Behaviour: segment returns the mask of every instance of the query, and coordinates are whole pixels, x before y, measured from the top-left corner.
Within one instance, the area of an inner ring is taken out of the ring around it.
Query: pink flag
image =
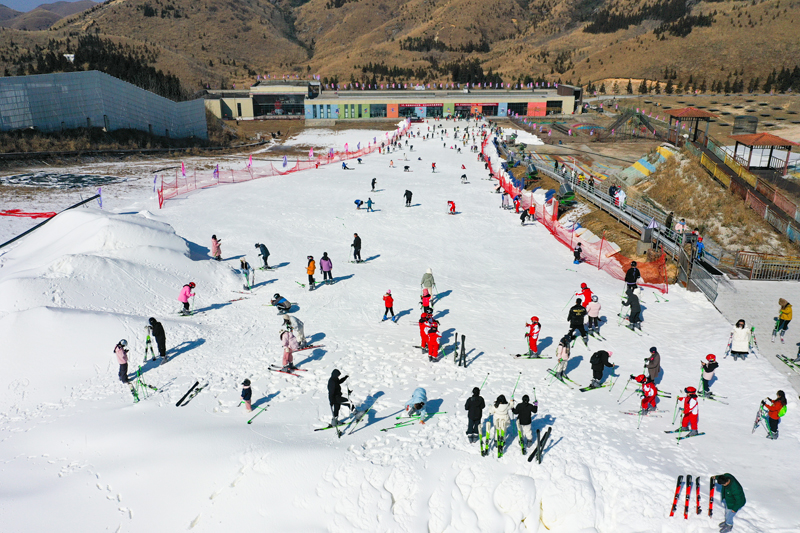
[[[186,175],[184,162],[182,160],[181,165],[181,171],[183,176],[185,177]]]
[[[252,166],[252,155],[249,156],[248,167],[250,167]]]
[[[346,153],[349,151],[348,148],[349,144],[345,142],[344,149]]]
[[[313,157],[313,147],[309,149],[309,159],[313,159],[314,155]]]

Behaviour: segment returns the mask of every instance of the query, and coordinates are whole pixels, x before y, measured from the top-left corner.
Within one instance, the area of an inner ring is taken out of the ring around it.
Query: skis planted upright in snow
[[[683,481],[683,475],[679,475],[677,481],[675,493],[670,514],[670,517],[674,516],[675,512],[676,512],[677,508],[678,499],[680,495],[681,485]]]

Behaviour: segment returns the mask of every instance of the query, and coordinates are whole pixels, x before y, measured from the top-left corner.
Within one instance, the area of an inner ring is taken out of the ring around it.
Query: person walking
[[[468,414],[468,427],[466,433],[469,439],[470,443],[474,443],[478,441],[479,429],[480,423],[482,419],[482,412],[485,407],[485,401],[480,395],[480,390],[478,387],[474,387],[472,391],[472,395],[466,402],[464,407]]]
[[[327,253],[328,252],[324,252],[322,257],[320,260],[320,267],[322,271],[323,275],[323,279],[322,283],[326,284],[330,283],[331,284],[333,283],[332,272],[332,262]]]
[[[338,416],[341,406],[347,406],[352,413],[354,407],[347,397],[344,397],[341,386],[349,377],[349,374],[340,379],[341,371],[335,368],[332,372],[327,385],[329,402],[332,412],[331,426],[339,426]]]
[[[393,303],[393,298],[391,294],[391,290],[387,290],[383,298],[385,309],[383,318],[384,322],[390,312],[393,319],[394,318]]]
[[[354,233],[354,239],[351,245],[353,249],[353,256],[354,262],[358,263],[362,262],[361,257],[361,250],[362,242],[360,238],[357,233]]]
[[[720,484],[722,488],[720,498],[725,507],[725,520],[719,524],[720,528],[720,533],[727,533],[731,531],[733,527],[733,520],[735,515],[746,503],[745,495],[741,485],[731,473],[725,473],[713,477],[716,483]]]
[[[218,261],[221,261],[221,239],[217,239],[216,235],[212,235],[211,242],[212,243],[211,248],[211,252],[212,258]]]
[[[790,303],[782,297],[779,301],[780,308],[778,318],[772,334],[772,342],[774,342],[777,334],[781,335],[780,336],[781,343],[784,343],[784,336],[792,319],[792,307]]]

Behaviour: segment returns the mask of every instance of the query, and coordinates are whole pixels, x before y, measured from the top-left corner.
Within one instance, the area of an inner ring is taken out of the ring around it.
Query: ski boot
[[[690,432],[686,435],[689,437],[695,436],[698,435],[698,431],[693,429],[694,430],[688,431]]]

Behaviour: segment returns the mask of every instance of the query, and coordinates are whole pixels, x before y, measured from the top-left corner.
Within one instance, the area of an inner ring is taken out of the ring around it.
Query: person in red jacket
[[[384,317],[383,315],[383,320],[387,320],[387,314],[391,312],[392,319],[394,319],[393,302],[393,298],[391,295],[391,290],[387,290],[386,294],[383,297],[385,308]]]
[[[641,403],[642,414],[647,414],[648,412],[656,410],[656,402],[658,390],[654,382],[647,378],[643,375],[639,375],[634,378],[637,383],[641,384],[643,397]]]
[[[586,283],[581,283],[581,291],[574,294],[577,296],[582,296],[583,299],[581,305],[585,308],[588,303],[592,301],[592,291],[588,287]]]
[[[421,304],[423,308],[426,312],[430,313],[432,312],[431,297],[429,290],[427,288],[423,288],[423,293],[421,297]]]
[[[531,316],[531,325],[526,322],[526,326],[529,327],[529,332],[524,335],[528,337],[529,347],[529,356],[538,356],[538,351],[537,344],[540,331],[540,327],[539,320],[537,316]]]
[[[419,327],[421,342],[420,347],[423,351],[423,352],[427,351],[428,343],[427,327],[428,321],[433,317],[429,312],[423,311],[419,320]]]
[[[514,198],[514,205],[515,211],[518,215],[520,211],[520,201],[518,196]]]
[[[784,391],[778,390],[776,399],[768,399],[762,404],[768,409],[768,415],[769,431],[767,437],[774,440],[778,438],[778,426],[782,415],[785,414],[785,410],[787,403]]]
[[[441,336],[438,330],[438,323],[435,319],[431,318],[427,331],[428,343],[428,350],[429,360],[433,361],[437,358],[439,349],[439,340]]]
[[[456,207],[454,202],[453,201],[449,201],[447,202],[449,209],[449,214],[455,214],[456,210]]]
[[[683,416],[681,424],[683,430],[690,430],[687,436],[694,436],[698,434],[697,430],[699,410],[699,403],[697,397],[697,391],[695,387],[687,387],[685,391],[687,395],[683,397],[678,396],[678,400],[683,400]]]

